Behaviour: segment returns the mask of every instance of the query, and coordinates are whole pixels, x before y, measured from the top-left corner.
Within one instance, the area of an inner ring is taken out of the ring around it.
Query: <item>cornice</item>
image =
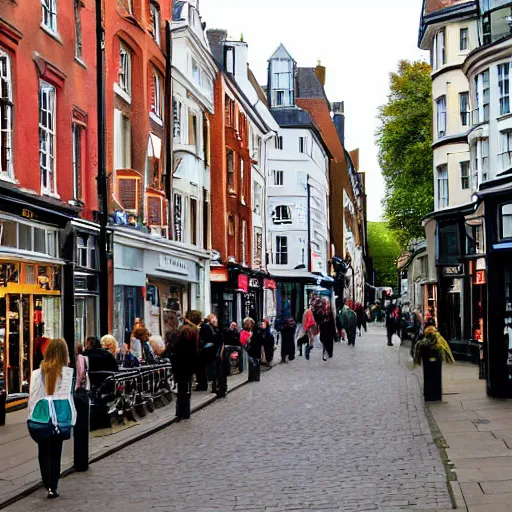
[[[510,58],[512,47],[512,34],[495,42],[475,49],[467,56],[463,64],[463,71],[468,76],[476,74],[481,70],[494,62],[503,58]]]

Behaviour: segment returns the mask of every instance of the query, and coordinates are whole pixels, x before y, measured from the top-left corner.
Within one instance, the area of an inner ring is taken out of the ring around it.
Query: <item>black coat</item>
[[[106,350],[102,348],[94,348],[86,350],[83,355],[88,357],[89,363],[89,371],[92,372],[105,371],[118,372],[119,370],[118,365],[115,358],[111,353]]]

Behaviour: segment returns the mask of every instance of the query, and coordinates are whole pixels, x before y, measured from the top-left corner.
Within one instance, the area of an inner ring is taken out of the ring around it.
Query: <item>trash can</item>
[[[425,348],[422,352],[422,361],[424,381],[424,397],[425,401],[438,401],[442,400],[442,361],[441,356],[438,351],[432,348]]]
[[[0,390],[0,426],[1,426],[5,425],[6,417],[6,391],[4,390]]]

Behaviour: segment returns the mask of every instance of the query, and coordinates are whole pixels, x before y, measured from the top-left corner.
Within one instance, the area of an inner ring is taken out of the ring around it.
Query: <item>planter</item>
[[[428,347],[424,347],[421,351],[421,356],[424,380],[424,397],[425,401],[440,401],[442,398],[442,359],[438,350]]]

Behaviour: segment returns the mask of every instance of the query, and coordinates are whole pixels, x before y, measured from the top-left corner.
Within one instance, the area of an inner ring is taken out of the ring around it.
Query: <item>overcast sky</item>
[[[417,40],[422,0],[200,0],[200,12],[208,28],[225,28],[230,38],[239,39],[242,33],[249,46],[249,63],[261,84],[266,82],[267,60],[282,41],[300,67],[314,67],[319,59],[327,69],[326,91],[330,101],[344,101],[346,116],[346,148],[350,150],[360,147],[360,167],[367,172],[367,187],[369,211],[369,220],[379,220],[384,187],[378,163],[374,135],[378,125],[376,118],[378,106],[386,102],[389,72],[396,69],[398,60],[426,58],[426,54],[417,48]]]

